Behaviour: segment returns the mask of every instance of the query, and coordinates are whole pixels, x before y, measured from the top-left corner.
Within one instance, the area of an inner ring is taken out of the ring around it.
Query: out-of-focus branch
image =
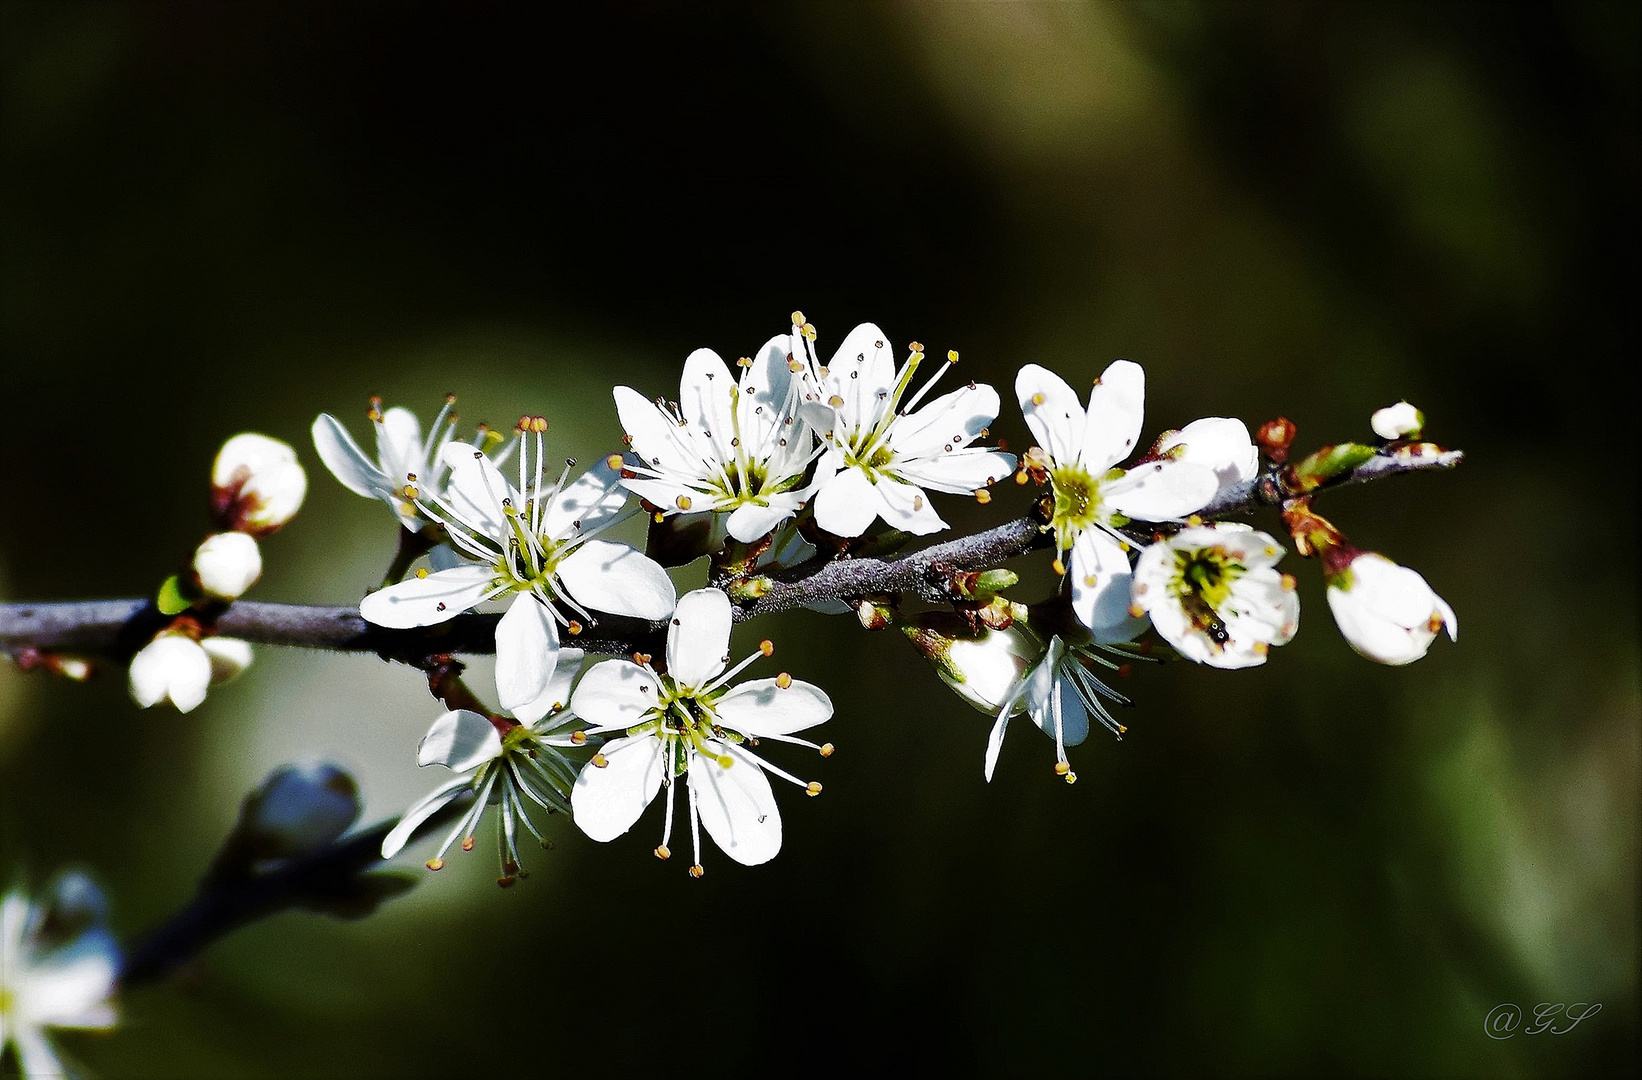
[[[262,873],[224,878],[208,875],[191,903],[143,938],[126,956],[118,978],[124,988],[160,980],[202,953],[218,939],[246,925],[284,910],[307,909],[348,917],[367,916],[380,902],[409,888],[413,881],[401,875],[380,873],[382,842],[397,822],[390,820],[349,836]],[[443,827],[469,808],[471,799],[459,798],[418,827],[411,842]]]

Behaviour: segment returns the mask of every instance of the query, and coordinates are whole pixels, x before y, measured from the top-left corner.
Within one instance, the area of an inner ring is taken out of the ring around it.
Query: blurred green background
[[[495,3],[190,4],[0,5],[0,360],[6,397],[0,596],[37,600],[141,595],[177,566],[204,530],[204,481],[216,445],[243,428],[291,440],[311,471],[307,508],[267,544],[258,600],[348,603],[381,574],[395,535],[384,508],[349,495],[318,466],[306,430],[320,410],[363,422],[370,392],[430,414],[451,390],[466,421],[547,414],[560,452],[591,457],[618,445],[611,383],[667,394],[690,348],[745,355],[803,309],[829,349],[859,320],[963,356],[968,375],[1008,387],[1019,364],[1043,362],[1079,385],[1120,355],[1148,369],[1147,435],[1203,415],[1292,416],[1303,446],[1366,435],[1370,411],[1405,396],[1427,411],[1430,437],[1470,454],[1463,470],[1342,493],[1321,505],[1355,540],[1418,568],[1458,611],[1462,640],[1401,671],[1360,661],[1332,628],[1314,565],[1299,563],[1305,631],[1261,670],[1231,674],[1178,665],[1136,674],[1125,741],[1096,736],[1072,754],[1081,783],[1055,782],[1050,743],[1025,728],[1009,739],[994,783],[980,779],[987,718],[958,702],[899,638],[805,612],[761,622],[790,672],[825,685],[837,704],[821,799],[785,798],[786,846],[774,864],[748,870],[713,852],[702,882],[655,860],[656,810],[622,841],[596,846],[561,822],[521,888],[499,892],[488,841],[364,924],[286,914],[229,938],[178,979],[129,995],[118,1034],[62,1043],[103,1077],[425,1077],[496,1073],[857,1071],[869,1063],[963,1074],[1573,1076],[1627,1072],[1637,1064],[1639,702],[1634,414],[1638,10],[1634,4],[616,4],[557,20]],[[139,934],[184,902],[248,787],[280,762],[317,755],[355,770],[374,821],[431,787],[412,752],[437,709],[415,673],[372,660],[261,649],[253,671],[191,715],[135,709],[116,670],[83,687],[0,669],[0,875],[85,865],[110,886],[119,930]],[[1604,1010],[1567,1035],[1486,1039],[1483,1016],[1505,1002],[1600,1001]],[[989,508],[947,500],[955,526],[984,526],[1018,510],[1012,486]],[[1026,429],[1010,405],[994,430],[1023,446]]]

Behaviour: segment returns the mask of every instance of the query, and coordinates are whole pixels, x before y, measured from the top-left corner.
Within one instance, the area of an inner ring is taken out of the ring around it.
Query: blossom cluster
[[[621,385],[612,392],[627,446],[586,468],[549,466],[545,417],[522,416],[509,439],[483,426],[462,440],[449,399],[425,437],[414,414],[373,401],[374,458],[329,414],[313,424],[319,456],[348,489],[386,504],[422,554],[359,605],[369,623],[400,629],[433,626],[482,607],[498,607],[494,713],[469,696],[435,719],[416,756],[450,774],[403,817],[382,848],[391,857],[438,814],[450,822],[430,869],[456,844],[469,851],[486,806],[498,805],[501,884],[518,879],[522,835],[547,843],[533,815],[567,813],[586,835],[605,842],[627,832],[663,790],[666,807],[657,857],[670,858],[677,781],[686,784],[693,875],[701,875],[700,830],[740,863],[763,863],[780,849],[781,821],[767,775],[820,792],[754,751],[764,740],[832,751],[795,735],[832,716],[825,692],[785,675],[730,686],[745,666],[773,652],[770,641],[730,668],[729,641],[738,606],[755,599],[783,569],[846,555],[878,535],[931,535],[948,527],[934,497],[959,494],[986,503],[1000,478],[1047,486],[1040,520],[1061,586],[1047,600],[1026,606],[997,594],[1016,579],[1003,571],[942,614],[862,601],[866,626],[897,625],[964,699],[996,717],[984,758],[990,780],[1011,718],[1024,714],[1056,741],[1056,773],[1075,781],[1065,748],[1085,740],[1093,721],[1121,736],[1112,708],[1130,704],[1109,678],[1166,652],[1221,669],[1257,666],[1296,633],[1300,612],[1295,578],[1277,568],[1286,550],[1275,538],[1246,524],[1208,520],[1218,506],[1233,506],[1286,455],[1287,442],[1257,445],[1240,419],[1206,417],[1142,443],[1146,379],[1140,365],[1119,359],[1097,378],[1085,404],[1061,377],[1034,363],[1018,371],[1015,396],[1034,443],[1020,458],[987,439],[1001,407],[997,390],[973,380],[935,392],[960,360],[953,351],[920,383],[928,357],[916,341],[900,353],[876,324],[857,325],[823,362],[816,328],[796,312],[788,329],[732,364],[708,348],[689,354],[673,401]],[[1453,615],[1415,573],[1352,548],[1299,498],[1287,507],[1304,554],[1323,554],[1331,605],[1348,640],[1366,656],[1392,664],[1418,657]],[[574,641],[614,619],[666,625],[666,653],[591,662]],[[699,540],[672,563],[711,553],[713,585],[679,597],[661,558],[690,521]],[[1376,414],[1372,427],[1393,447],[1417,436],[1424,417],[1405,403]],[[1349,447],[1308,463],[1299,483],[1321,485],[1355,456]],[[636,517],[652,525],[646,552],[616,538],[619,525]],[[850,611],[837,600],[811,606]]]
[[[306,493],[306,475],[292,447],[278,439],[250,432],[231,437],[220,449],[212,469],[210,511],[218,529],[199,544],[185,572],[165,580],[154,603],[161,614],[170,620],[133,658],[129,668],[129,689],[134,700],[145,709],[166,700],[186,714],[204,701],[210,685],[234,678],[252,663],[251,647],[244,641],[216,635],[211,628],[211,612],[239,598],[261,577],[263,569],[259,541],[286,525],[301,506]]]

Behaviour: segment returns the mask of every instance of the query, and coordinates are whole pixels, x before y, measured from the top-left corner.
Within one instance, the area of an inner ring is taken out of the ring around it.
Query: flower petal
[[[834,353],[828,367],[828,375],[824,383],[824,395],[829,396],[835,394],[845,402],[841,408],[845,432],[856,426],[872,426],[889,404],[889,393],[895,385],[896,367],[893,351],[884,332],[876,324],[864,323],[855,327],[845,338]]]
[[[723,725],[732,730],[757,737],[792,734],[827,721],[833,714],[833,703],[820,688],[806,682],[793,680],[784,689],[776,679],[760,679],[740,683],[716,702],[713,707]]]
[[[1194,421],[1181,430],[1167,433],[1159,439],[1156,449],[1169,454],[1172,459],[1205,466],[1214,471],[1222,491],[1237,483],[1252,480],[1259,474],[1258,452],[1251,440],[1246,425],[1239,419],[1211,417]]]
[[[382,859],[391,858],[401,850],[419,826],[460,795],[470,782],[471,776],[457,775],[445,781],[410,807],[384,839],[381,851]]]
[[[629,439],[632,450],[646,466],[679,475],[690,476],[699,471],[700,463],[697,456],[687,450],[691,440],[689,429],[678,424],[653,402],[631,388],[617,385],[613,392],[620,422]]]
[[[1130,615],[1132,572],[1128,557],[1119,543],[1103,531],[1092,528],[1084,531],[1074,543],[1071,567],[1073,608],[1077,618],[1101,640],[1129,640],[1145,622]]]
[[[26,975],[27,994],[21,1003],[27,1022],[33,1025],[72,1028],[100,1028],[109,1026],[108,1010],[103,1007],[113,990],[119,964],[119,949],[112,935],[97,926],[84,931],[70,943],[45,955],[30,967]]]
[[[875,486],[882,503],[880,513],[886,523],[895,528],[917,535],[926,535],[948,528],[947,524],[934,509],[928,495],[915,484],[903,483],[888,475],[881,475]]]
[[[991,782],[1011,714],[1011,709],[1005,708],[1000,711],[989,734],[983,769],[985,780]]]
[[[571,696],[571,707],[577,715],[600,727],[625,728],[634,725],[655,706],[658,698],[657,677],[653,674],[629,660],[607,660],[594,665],[583,676]]]
[[[907,457],[931,457],[966,446],[988,429],[998,415],[1000,403],[997,391],[988,384],[969,384],[928,402],[915,412],[897,421],[890,435],[890,442],[897,454]]]
[[[168,699],[180,712],[187,713],[204,701],[210,683],[211,667],[209,656],[197,642],[183,635],[167,633],[158,637],[133,656],[129,671],[129,690],[138,704],[146,708]]]
[[[704,754],[693,755],[689,768],[689,781],[696,791],[701,823],[711,837],[726,854],[743,865],[759,865],[772,859],[780,850],[782,835],[781,820],[768,779],[753,757],[734,745],[714,742],[713,749],[723,749],[733,763],[728,769]]]
[[[468,772],[502,753],[501,740],[496,728],[485,716],[469,710],[456,710],[444,713],[435,720],[418,747],[417,761],[419,766],[442,765],[457,773]]]
[[[360,605],[361,615],[370,623],[391,628],[407,628],[431,625],[451,619],[483,601],[495,588],[495,574],[491,566],[467,563],[460,566],[431,573],[424,578],[415,576],[366,596]]]
[[[749,543],[766,535],[784,520],[796,512],[797,499],[777,495],[768,498],[769,505],[761,505],[754,503],[743,503],[730,513],[727,524],[728,535],[743,543]]]
[[[547,606],[530,594],[517,594],[495,629],[496,658],[495,679],[500,706],[522,722],[531,723],[547,714],[554,703],[550,693],[559,653],[559,638],[556,624]]]
[[[582,769],[571,792],[572,817],[576,825],[593,840],[607,842],[627,832],[660,790],[664,774],[663,743],[652,735],[611,740],[600,750],[607,764],[602,768],[589,764]]]
[[[1128,517],[1148,521],[1163,521],[1181,518],[1200,509],[1212,499],[1219,488],[1219,481],[1215,473],[1206,466],[1183,461],[1164,460],[1143,463],[1128,470],[1122,477],[1102,484],[1101,495],[1114,509]]]
[[[1092,389],[1084,429],[1079,437],[1080,457],[1084,466],[1096,476],[1129,457],[1138,440],[1143,421],[1145,381],[1143,368],[1131,361],[1119,360],[1108,366]]]
[[[1013,473],[1016,462],[1015,455],[977,448],[968,448],[915,460],[897,460],[894,465],[897,475],[929,489],[954,494],[970,494]]]
[[[422,456],[423,442],[419,423],[414,413],[402,407],[388,408],[375,425],[380,462],[391,483],[396,486],[406,483],[409,475],[424,470],[427,465]],[[426,482],[431,478],[419,476],[419,480]]]
[[[556,565],[555,576],[566,591],[580,604],[604,612],[653,620],[664,619],[674,610],[677,593],[665,569],[632,547],[603,540],[589,540]]]
[[[1067,678],[1059,674],[1058,666],[1044,665],[1044,669],[1051,671],[1053,682],[1045,701],[1045,707],[1032,711],[1032,718],[1042,731],[1052,739],[1056,737],[1055,719],[1057,705],[1060,713],[1061,743],[1066,746],[1074,746],[1082,743],[1087,737],[1089,729],[1088,714],[1080,696]]]
[[[328,414],[321,414],[312,424],[312,436],[315,448],[321,460],[343,486],[356,494],[371,498],[382,498],[393,486],[386,474],[373,462],[369,460],[348,431],[337,419]]]
[[[725,669],[732,622],[732,609],[728,596],[717,587],[694,590],[680,598],[672,617],[667,636],[667,657],[668,673],[679,686],[689,688],[702,687]]]
[[[523,505],[522,499],[488,456],[468,443],[447,443],[442,453],[443,459],[451,470],[446,492],[447,499],[460,524],[481,535],[497,541],[505,541],[510,534],[501,503],[509,498],[515,507]]]
[[[1037,445],[1048,452],[1058,462],[1070,464],[1077,460],[1084,433],[1085,415],[1075,393],[1060,376],[1036,364],[1027,364],[1018,373],[1015,386],[1020,408]]]
[[[697,349],[687,358],[681,378],[679,402],[683,417],[694,426],[696,435],[710,443],[719,461],[733,461],[736,457],[730,440],[736,437],[731,392],[737,384],[721,357],[711,349]]]
[[[824,483],[814,501],[814,517],[821,528],[833,535],[846,538],[860,536],[879,515],[883,503],[872,483],[859,468],[846,468]]]
[[[619,471],[611,468],[606,460],[601,460],[561,491],[545,510],[540,528],[543,535],[564,539],[591,532],[607,524],[626,507],[628,495],[620,480]]]

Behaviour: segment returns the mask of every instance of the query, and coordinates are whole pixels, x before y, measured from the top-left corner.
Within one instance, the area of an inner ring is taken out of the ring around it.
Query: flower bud
[[[1446,628],[1452,640],[1457,640],[1457,623],[1452,609],[1430,587],[1420,574],[1374,552],[1358,552],[1344,567],[1328,576],[1327,600],[1342,633],[1353,648],[1368,659],[1387,665],[1405,665],[1423,657],[1440,629]]]
[[[196,549],[192,566],[201,588],[207,595],[224,600],[236,600],[259,578],[262,571],[262,562],[257,541],[245,532],[227,532],[211,535]]]
[[[180,712],[187,713],[203,702],[211,677],[211,662],[207,653],[197,642],[184,634],[168,632],[159,635],[133,657],[129,671],[129,689],[134,700],[145,709],[168,699]]]
[[[1406,401],[1401,401],[1397,404],[1377,410],[1371,417],[1371,427],[1378,436],[1388,441],[1406,438],[1418,438],[1423,428],[1425,420],[1422,412]]]
[[[293,449],[282,441],[254,433],[243,433],[230,438],[221,448],[214,464],[212,478],[212,510],[221,527],[260,536],[272,533],[290,520],[301,506],[306,490],[306,477]]]
[[[970,632],[962,617],[947,612],[925,612],[901,628],[914,647],[931,662],[939,676],[964,700],[983,713],[994,714],[1010,699],[1027,671],[1044,654],[1044,646],[1021,622],[1003,630],[983,629],[978,635]],[[1023,704],[1011,712],[1023,710]]]
[[[242,810],[240,831],[257,858],[288,858],[300,856],[334,842],[349,829],[362,810],[357,785],[349,773],[333,765],[322,763],[302,766],[288,765],[276,769],[247,797]]]
[[[224,637],[208,637],[201,642],[201,646],[208,656],[211,667],[210,683],[214,685],[226,682],[238,676],[251,665],[253,658],[251,646],[243,640]]]

